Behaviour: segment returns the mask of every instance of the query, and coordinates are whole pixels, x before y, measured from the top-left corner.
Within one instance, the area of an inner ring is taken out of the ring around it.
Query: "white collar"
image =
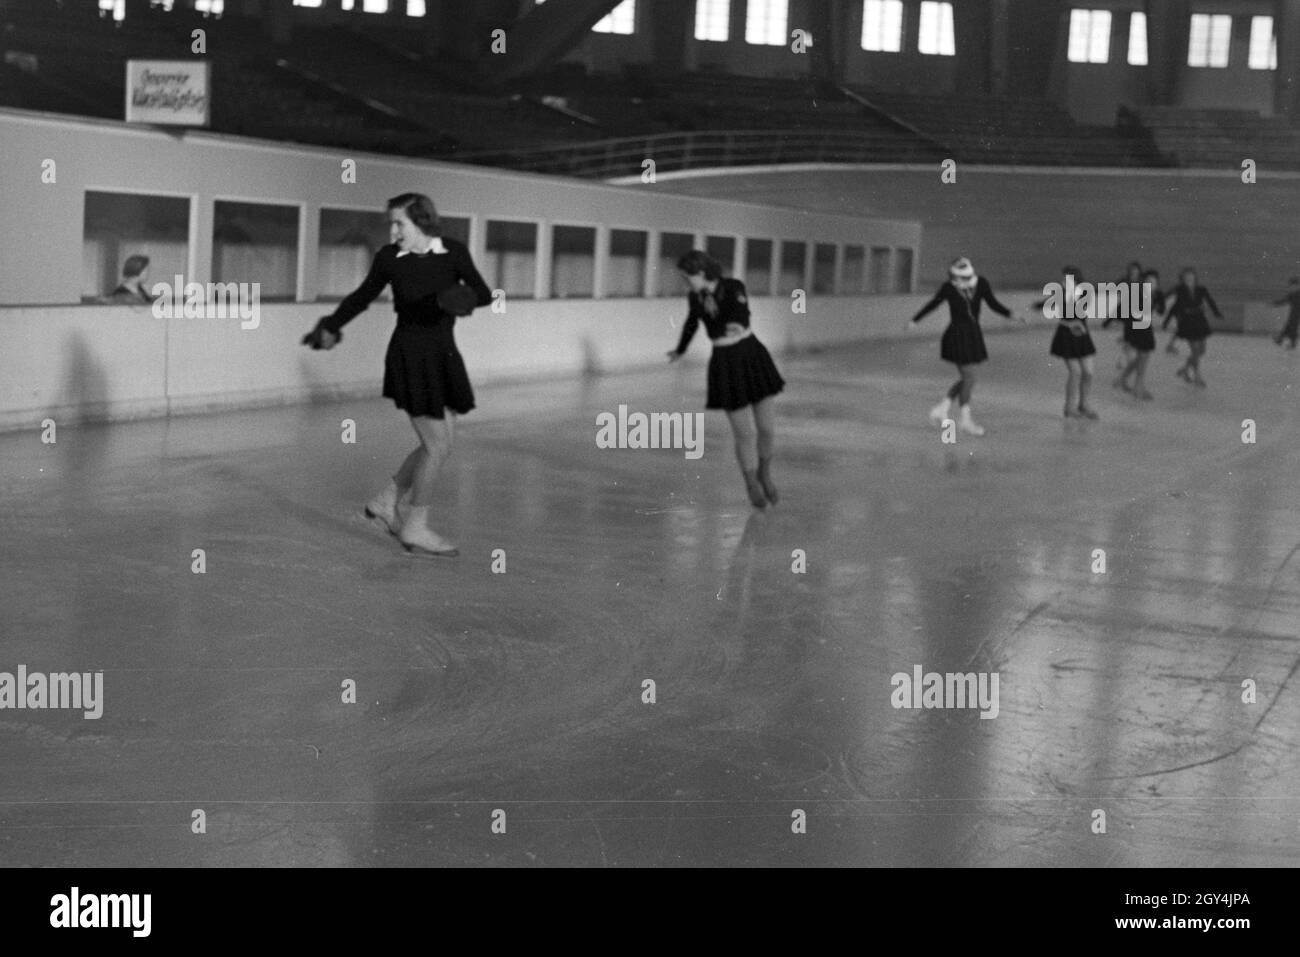
[[[397,253],[397,258],[410,254],[423,255],[430,253],[439,254],[446,254],[448,251],[442,241],[441,237],[431,237],[431,242],[429,247],[420,253],[413,250],[402,250]]]

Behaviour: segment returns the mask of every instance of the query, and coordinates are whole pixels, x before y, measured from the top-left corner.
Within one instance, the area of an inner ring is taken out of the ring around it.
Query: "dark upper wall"
[[[1120,104],[1247,109],[1298,116],[1300,102],[1300,0],[953,0],[957,34],[955,57],[924,55],[917,52],[920,0],[905,0],[903,52],[869,53],[861,49],[862,0],[790,0],[789,26],[832,33],[821,39],[825,55],[795,54],[789,46],[753,46],[743,41],[747,0],[731,0],[731,38],[723,43],[693,39],[694,0],[637,0],[637,33],[631,36],[590,34],[565,57],[594,71],[616,72],[626,64],[657,64],[671,71],[710,67],[742,74],[774,76],[804,75],[831,65],[845,82],[909,91],[1050,95],[1084,122],[1111,123]],[[292,7],[292,0],[227,0],[229,12],[265,18],[271,31],[286,39],[293,22],[337,21],[424,32],[429,50],[460,59],[482,58],[490,71],[490,29],[507,28],[517,16],[531,8],[531,0],[428,0],[429,18],[418,24],[395,12],[384,15],[342,12],[340,0],[326,0],[324,9]],[[1192,69],[1186,65],[1188,17],[1193,13],[1229,13],[1235,17],[1231,61],[1226,69]],[[1115,11],[1110,58],[1107,64],[1073,64],[1066,57],[1069,10],[1074,6]],[[1279,35],[1279,71],[1249,70],[1246,61],[1251,15],[1273,15]],[[1138,9],[1147,12],[1151,65],[1137,68],[1126,63],[1129,15]]]

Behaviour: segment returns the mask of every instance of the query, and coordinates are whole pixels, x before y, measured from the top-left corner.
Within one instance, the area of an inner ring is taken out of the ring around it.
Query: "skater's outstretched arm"
[[[697,331],[700,321],[700,308],[696,304],[696,297],[692,296],[690,310],[686,319],[679,342],[676,348],[668,353],[670,360],[674,360],[683,355]]]
[[[978,293],[988,304],[994,311],[1006,318],[1012,318],[1012,310],[997,300],[989,283],[986,279],[981,278],[979,281],[979,289]]]
[[[919,323],[924,317],[937,308],[945,301],[945,287],[941,286],[932,299],[919,310],[911,320],[914,323]]]
[[[1216,318],[1222,319],[1223,317],[1215,301],[1209,291],[1209,290],[1202,287],[1202,291],[1204,300],[1210,307]]]
[[[1167,330],[1170,323],[1176,319],[1182,308],[1181,299],[1181,293],[1176,289],[1167,294],[1172,298],[1169,302],[1168,309],[1161,327],[1162,331]]]
[[[337,336],[341,328],[366,309],[383,290],[390,280],[388,265],[394,247],[384,247],[375,256],[369,273],[361,285],[343,300],[332,315],[325,317],[318,326]]]

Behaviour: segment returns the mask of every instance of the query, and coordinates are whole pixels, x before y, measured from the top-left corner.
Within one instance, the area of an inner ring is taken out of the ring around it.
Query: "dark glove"
[[[328,317],[324,317],[319,321],[314,329],[302,338],[301,343],[315,350],[329,349],[343,340],[341,331],[331,333],[324,325]],[[334,341],[328,345],[325,344],[325,336],[332,336]]]
[[[468,316],[478,305],[478,298],[474,290],[465,285],[459,283],[438,293],[437,298],[437,304],[441,310],[451,315],[459,317]]]

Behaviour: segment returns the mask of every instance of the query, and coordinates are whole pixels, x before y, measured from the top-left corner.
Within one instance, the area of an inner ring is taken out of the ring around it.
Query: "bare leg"
[[[1079,379],[1079,412],[1089,418],[1097,418],[1097,414],[1089,407],[1087,401],[1093,377],[1093,356],[1084,356],[1079,361],[1080,370]]]
[[[753,405],[754,416],[757,432],[758,469],[757,476],[760,484],[768,501],[775,505],[779,500],[779,494],[770,474],[770,467],[774,449],[775,434],[774,419],[774,397],[769,396]]]
[[[406,458],[392,478],[397,488],[399,499],[409,492],[413,483],[417,467],[424,454],[424,447],[421,443]]]
[[[755,416],[748,406],[726,412],[733,431],[735,453],[743,474],[751,502],[756,508],[766,508],[767,500],[756,474],[757,465]]]
[[[976,369],[974,365],[959,366],[961,377],[959,384],[959,401],[962,406],[966,406],[970,404],[973,391],[976,381]]]
[[[1146,390],[1145,383],[1145,376],[1148,363],[1150,359],[1151,353],[1147,352],[1139,352],[1136,359],[1134,390],[1138,397],[1144,399],[1151,399],[1151,394]]]
[[[430,529],[428,523],[429,508],[433,501],[433,491],[439,471],[450,453],[454,431],[454,414],[448,411],[446,419],[436,419],[426,416],[411,416],[411,422],[421,442],[421,453],[414,466],[412,476],[411,506],[402,525],[400,539],[409,550],[448,555],[457,554],[453,545]]]
[[[1077,410],[1079,390],[1079,382],[1081,371],[1079,359],[1066,359],[1067,373],[1065,408],[1065,416],[1070,417],[1075,415]]]

